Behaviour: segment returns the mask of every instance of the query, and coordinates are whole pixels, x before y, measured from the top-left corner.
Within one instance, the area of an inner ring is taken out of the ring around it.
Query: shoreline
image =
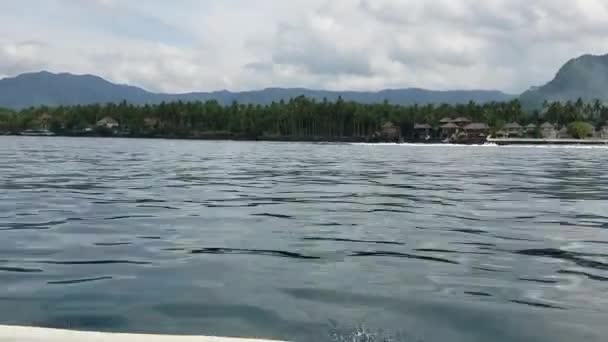
[[[0,137],[4,136],[29,137],[40,137],[53,138],[57,137],[76,138],[95,138],[110,139],[114,138],[123,139],[180,140],[199,141],[220,141],[269,142],[290,142],[330,144],[334,143],[338,144],[342,143],[380,145],[384,144],[399,145],[408,144],[431,145],[475,145],[480,146],[487,143],[472,142],[465,143],[434,141],[403,140],[397,141],[368,140],[363,138],[349,137],[338,138],[312,137],[280,136],[282,137],[264,136],[257,137],[234,135],[216,135],[194,136],[158,135],[118,135],[82,134],[30,134],[12,133],[10,134],[0,134]]]
[[[344,143],[378,145],[397,145],[442,146],[440,145],[453,146],[563,146],[567,145],[574,146],[578,145],[593,146],[604,146],[608,145],[608,139],[546,139],[524,138],[489,138],[485,141],[463,142],[425,141],[407,140],[403,140],[398,142],[384,141],[372,141],[362,138],[351,137],[335,138],[313,137],[267,136],[255,137],[242,135],[220,134],[211,134],[199,136],[155,135],[124,135],[78,134],[57,134],[53,133],[39,134],[5,133],[0,136],[39,137],[98,138],[112,139],[110,138],[131,139],[185,140],[215,141],[282,142],[336,143]]]

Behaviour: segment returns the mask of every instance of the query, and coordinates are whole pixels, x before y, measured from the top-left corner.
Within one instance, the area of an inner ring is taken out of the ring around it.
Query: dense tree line
[[[599,127],[606,123],[608,119],[608,104],[604,104],[599,100],[585,103],[580,97],[576,102],[569,101],[565,102],[552,102],[544,101],[542,115],[538,112],[535,112],[535,118],[541,118],[546,121],[554,123],[558,125],[566,125],[570,123],[584,121],[596,126]]]
[[[117,104],[47,107],[28,108],[17,112],[5,110],[0,111],[0,131],[15,132],[40,127],[41,116],[45,118],[47,127],[54,132],[66,134],[78,132],[96,125],[97,121],[105,117],[111,117],[120,123],[120,129],[128,134],[144,136],[200,136],[218,134],[248,137],[284,137],[336,139],[345,138],[366,138],[380,130],[383,124],[390,121],[399,126],[404,136],[411,135],[415,123],[427,123],[437,127],[441,118],[465,116],[476,122],[485,122],[494,130],[500,129],[504,124],[515,121],[524,124],[548,121],[562,126],[577,121],[585,121],[599,127],[608,119],[608,106],[600,102],[586,103],[582,101],[545,103],[542,110],[526,113],[518,100],[480,104],[472,102],[459,105],[416,105],[408,106],[392,105],[387,102],[375,104],[365,104],[343,101],[317,101],[303,97],[299,97],[286,101],[277,102],[269,105],[233,104],[224,107],[215,101],[201,102],[177,102],[138,106],[124,102]]]

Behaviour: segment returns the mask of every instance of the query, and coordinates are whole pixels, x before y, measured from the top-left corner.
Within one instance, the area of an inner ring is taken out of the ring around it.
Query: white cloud
[[[40,56],[45,47],[45,43],[34,41],[23,41],[19,42],[0,42],[0,75],[7,76],[26,71],[34,71],[44,68],[46,65]]]
[[[569,59],[585,53],[604,54],[608,45],[608,3],[603,0],[433,0],[268,0],[150,1],[120,0],[23,0],[0,2],[0,76],[41,69],[96,74],[117,82],[128,83],[159,91],[182,91],[228,89],[240,90],[278,86],[297,86],[337,89],[372,89],[406,87],[423,87],[437,89],[500,89],[516,93],[548,81],[562,64]]]

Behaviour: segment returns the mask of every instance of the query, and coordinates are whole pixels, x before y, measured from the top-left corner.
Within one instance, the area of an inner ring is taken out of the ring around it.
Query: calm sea
[[[101,331],[209,335],[287,339],[295,341],[565,341],[608,341],[608,148],[563,148],[323,144],[0,137],[0,323]]]

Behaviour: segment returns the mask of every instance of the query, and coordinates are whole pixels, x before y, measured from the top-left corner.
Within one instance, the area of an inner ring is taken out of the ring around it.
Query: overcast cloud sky
[[[132,84],[154,91],[179,92],[198,90],[245,90],[279,86],[350,90],[376,90],[386,88],[419,87],[434,89],[496,89],[517,93],[550,80],[563,62],[583,54],[608,54],[608,0],[144,0],[2,0],[0,7],[0,77],[13,76],[23,72],[43,70],[96,74],[115,82]]]

